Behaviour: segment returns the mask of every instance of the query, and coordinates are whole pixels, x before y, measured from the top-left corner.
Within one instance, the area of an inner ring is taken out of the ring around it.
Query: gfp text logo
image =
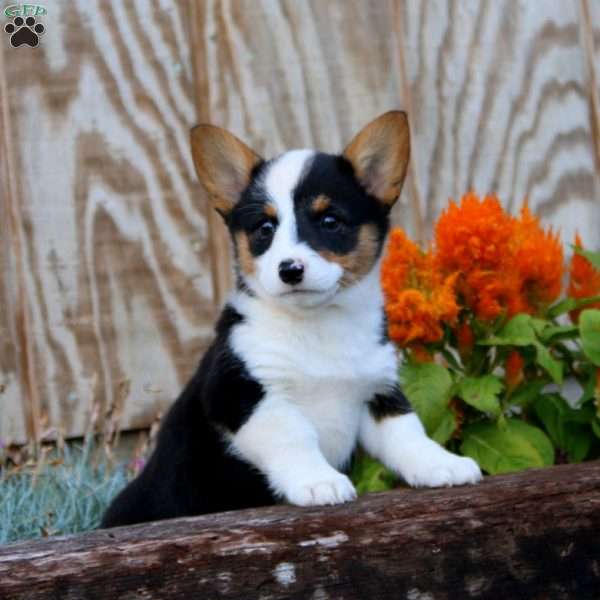
[[[9,18],[33,16],[36,17],[46,15],[47,11],[45,7],[41,5],[31,4],[14,4],[6,7],[4,11],[4,15]]]

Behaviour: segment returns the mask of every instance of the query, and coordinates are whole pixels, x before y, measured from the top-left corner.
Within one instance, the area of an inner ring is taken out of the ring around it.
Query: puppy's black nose
[[[280,263],[278,271],[280,279],[286,284],[295,285],[302,281],[304,270],[304,266],[301,262],[293,260],[285,260]]]

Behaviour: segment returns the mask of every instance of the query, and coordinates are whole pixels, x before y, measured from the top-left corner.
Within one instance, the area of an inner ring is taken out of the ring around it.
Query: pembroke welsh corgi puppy
[[[355,488],[344,473],[358,444],[413,486],[447,486],[478,482],[482,475],[475,461],[452,454],[426,436],[423,426],[398,387],[398,364],[395,348],[388,339],[379,275],[380,259],[388,230],[390,209],[399,196],[409,160],[409,128],[405,113],[391,110],[362,129],[339,156],[306,149],[290,151],[266,161],[225,129],[203,124],[191,130],[192,154],[199,178],[230,231],[234,252],[237,283],[216,325],[216,337],[184,391],[164,419],[153,454],[142,472],[116,498],[103,518],[103,527],[271,504],[280,501],[302,506],[343,503],[356,498]]]

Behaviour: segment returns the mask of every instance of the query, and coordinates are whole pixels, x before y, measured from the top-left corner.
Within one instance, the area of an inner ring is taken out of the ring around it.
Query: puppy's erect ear
[[[221,128],[210,125],[203,124],[195,127],[191,130],[191,144],[193,158],[199,179],[205,188],[216,210],[225,217],[229,214],[239,199],[240,195],[248,184],[250,180],[252,169],[263,160],[240,140],[232,134]]]
[[[399,196],[406,173],[410,154],[410,141],[408,121],[406,113],[399,111],[390,111],[373,120],[358,133],[344,151],[343,156],[350,161],[354,168],[355,174],[367,191],[389,207],[393,205]]]

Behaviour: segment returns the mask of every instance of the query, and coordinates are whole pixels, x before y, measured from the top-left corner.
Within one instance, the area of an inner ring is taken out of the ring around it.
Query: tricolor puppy
[[[218,127],[199,125],[191,133],[193,158],[200,179],[230,231],[236,258],[237,288],[228,301],[216,327],[216,337],[199,368],[164,420],[154,453],[140,475],[116,498],[102,522],[105,527],[166,518],[264,505],[283,500],[301,506],[342,503],[356,498],[354,487],[344,472],[358,443],[412,486],[444,486],[478,482],[482,474],[474,461],[451,454],[429,438],[397,386],[397,357],[387,335],[379,277],[380,258],[388,229],[390,210],[400,192],[409,160],[409,132],[405,113],[392,111],[368,124],[339,156],[307,150],[291,150],[272,160],[263,160],[236,137]]]

